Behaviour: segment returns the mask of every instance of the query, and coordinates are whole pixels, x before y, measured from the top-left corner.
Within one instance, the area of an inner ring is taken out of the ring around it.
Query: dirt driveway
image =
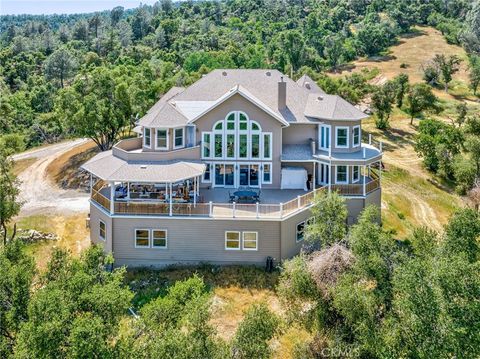
[[[76,139],[48,146],[18,154],[13,156],[13,160],[37,159],[21,173],[17,176],[21,182],[20,195],[23,204],[20,216],[26,216],[40,214],[71,214],[75,213],[88,212],[89,204],[88,200],[89,196],[88,193],[71,190],[65,190],[60,188],[49,179],[46,170],[49,164],[66,152],[87,142],[87,139]]]

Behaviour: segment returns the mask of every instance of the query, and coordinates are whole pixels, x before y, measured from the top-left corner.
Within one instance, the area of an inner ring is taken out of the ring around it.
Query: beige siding
[[[91,242],[95,244],[102,245],[105,251],[110,253],[112,250],[112,229],[113,231],[112,222],[113,224],[112,218],[99,209],[93,205],[90,206],[90,234]],[[106,224],[106,241],[102,240],[99,236],[99,232],[100,220]]]
[[[283,132],[282,143],[285,145],[303,144],[304,145],[310,143],[310,139],[317,141],[318,134],[317,133],[317,124],[291,124],[289,127],[283,128],[282,134]]]
[[[264,221],[214,220],[157,218],[153,219],[145,218],[114,218],[114,243],[113,250],[117,265],[127,264],[146,265],[156,265],[168,263],[182,263],[207,261],[217,263],[242,263],[263,264],[267,256],[279,258],[280,222]],[[140,248],[134,248],[134,229],[164,229],[168,231],[168,249]],[[251,231],[258,232],[258,250],[254,251],[240,250],[225,250],[225,232],[227,231]]]
[[[281,245],[282,243],[281,252],[281,258],[282,260],[290,258],[298,254],[300,251],[304,242],[305,241],[296,242],[296,228],[297,224],[306,220],[311,216],[311,211],[307,209],[281,222]]]
[[[331,129],[332,139],[331,143],[333,144],[332,149],[333,152],[344,153],[348,153],[357,152],[361,150],[361,146],[353,147],[353,136],[352,131],[354,126],[361,125],[361,121],[324,121],[324,124],[331,125]],[[336,148],[336,127],[349,127],[349,148]],[[317,135],[317,141],[319,144],[318,133]],[[362,136],[362,131],[361,134]]]

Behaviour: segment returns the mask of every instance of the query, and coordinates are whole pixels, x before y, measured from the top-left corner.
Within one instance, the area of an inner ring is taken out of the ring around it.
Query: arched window
[[[264,133],[259,123],[250,119],[244,112],[238,111],[234,111],[227,114],[224,120],[219,121],[214,124],[211,132],[204,132],[202,136],[204,144],[202,154],[203,158],[232,159],[250,159],[254,160],[259,159],[271,159],[271,133]]]

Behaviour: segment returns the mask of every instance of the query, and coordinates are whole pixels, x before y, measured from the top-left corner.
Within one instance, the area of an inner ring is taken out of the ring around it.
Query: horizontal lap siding
[[[91,242],[99,245],[103,247],[106,252],[111,252],[112,240],[112,218],[110,217],[93,205],[90,205],[90,234]],[[100,219],[106,224],[106,241],[99,239],[99,233]]]
[[[270,221],[213,220],[175,219],[144,219],[114,218],[114,255],[117,264],[158,265],[173,263],[205,262],[226,263],[250,263],[263,264],[267,256],[279,258],[280,222]],[[168,249],[140,248],[134,248],[134,228],[141,229],[166,229],[168,233]],[[230,250],[225,250],[225,230],[240,231],[258,231],[258,251]]]
[[[298,254],[300,251],[304,242],[305,241],[296,242],[296,228],[297,224],[308,219],[311,215],[310,209],[306,209],[306,210],[294,215],[283,221],[281,225],[282,243],[282,260],[290,258]]]

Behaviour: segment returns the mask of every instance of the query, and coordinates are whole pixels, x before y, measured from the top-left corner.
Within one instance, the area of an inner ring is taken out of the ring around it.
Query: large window
[[[354,147],[358,147],[359,146],[361,141],[361,137],[360,126],[354,126],[353,129],[353,145]]]
[[[338,183],[343,184],[348,183],[348,166],[342,165],[338,166],[336,166],[336,183]]]
[[[228,250],[240,250],[240,232],[236,231],[226,231],[225,234],[225,249]]]
[[[211,133],[207,132],[204,132],[203,134],[202,147],[202,157],[205,158],[210,158],[211,154],[210,148],[211,144]]]
[[[202,181],[206,183],[212,182],[211,181],[211,164],[207,163],[206,162],[206,167],[205,171],[203,175]]]
[[[320,142],[320,148],[325,150],[329,149],[330,145],[330,136],[331,126],[329,125],[321,125],[319,128],[320,134],[319,132]]]
[[[243,250],[257,250],[258,248],[258,233],[256,232],[243,232]]]
[[[135,232],[135,247],[138,248],[147,248],[149,247],[150,237],[150,231],[147,229],[136,229]]]
[[[144,135],[143,140],[144,138],[144,147],[151,147],[151,129],[149,128],[144,128]]]
[[[99,237],[100,239],[105,241],[106,239],[106,224],[102,221],[100,219],[99,224]]]
[[[184,128],[178,128],[174,130],[174,147],[176,148],[183,147],[184,145]]]
[[[348,134],[349,128],[347,127],[336,127],[336,147],[343,148],[347,148],[348,146]]]
[[[167,248],[167,230],[154,229],[153,231],[152,229],[152,247],[155,248]]]
[[[168,130],[166,129],[157,129],[156,132],[156,148],[159,149],[168,149]]]
[[[246,114],[237,111],[228,114],[225,120],[217,122],[212,126],[212,132],[205,132],[202,134],[203,138],[203,144],[202,157],[204,158],[241,159],[263,159],[270,160],[272,157],[272,133],[263,133],[260,124],[248,118]]]

